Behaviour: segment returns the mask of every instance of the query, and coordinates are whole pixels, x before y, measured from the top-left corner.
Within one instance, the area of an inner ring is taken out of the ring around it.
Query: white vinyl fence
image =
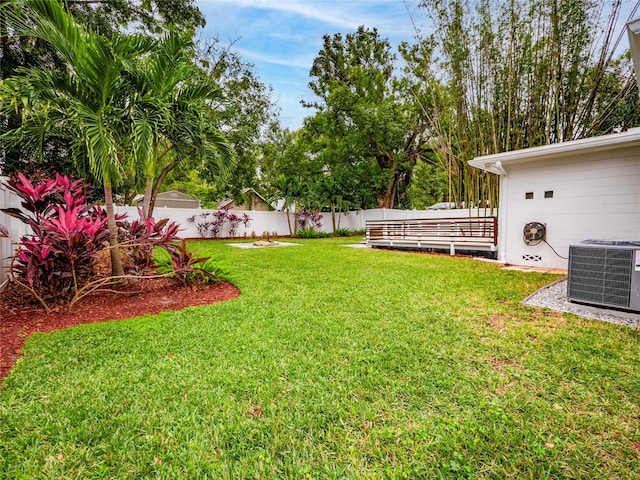
[[[367,220],[433,219],[442,218],[460,218],[492,215],[490,211],[461,209],[457,210],[412,210],[372,209],[344,214],[336,214],[336,227],[352,230],[365,230]],[[288,219],[293,229],[295,218],[293,214],[279,211],[266,212],[262,211],[233,211],[237,215],[247,214],[251,220],[249,226],[239,225],[234,238],[247,238],[269,236],[290,236]],[[179,236],[183,238],[201,238],[196,224],[203,221],[202,215],[216,210],[159,207],[154,210],[154,219],[168,218],[179,224],[181,229]],[[10,240],[0,238],[0,290],[8,279],[8,266],[13,250]],[[27,233],[28,227],[12,217],[0,212],[0,223],[8,228],[11,238],[17,240]],[[5,177],[0,177],[0,208],[20,207],[20,199],[4,187]],[[117,206],[116,213],[126,214],[129,220],[139,219],[137,207]],[[332,222],[331,213],[323,212],[321,231],[332,233]],[[218,237],[230,238],[227,222]],[[187,219],[196,216],[192,223]]]
[[[352,230],[365,230],[367,220],[377,220],[459,218],[473,217],[490,215],[489,211],[461,209],[457,210],[406,210],[384,209],[372,209],[344,214],[336,214],[336,227]],[[250,225],[246,228],[241,223],[237,229],[235,238],[273,236],[290,236],[287,215],[292,228],[295,221],[294,214],[278,211],[265,212],[261,211],[232,211],[237,215],[247,214],[251,219]],[[154,218],[158,220],[166,217],[179,224],[181,229],[179,235],[183,238],[200,238],[197,226],[198,222],[203,222],[202,215],[217,210],[158,207],[154,211]],[[137,219],[139,215],[136,207],[128,207],[120,206],[115,208],[117,213],[127,214],[129,220]],[[323,212],[321,231],[332,233],[332,220],[330,212]],[[225,239],[229,236],[227,223],[218,236]],[[195,215],[195,221],[191,222],[187,220]]]
[[[9,279],[9,265],[14,248],[10,240],[6,238],[0,238],[0,291]],[[0,224],[4,225],[9,231],[11,238],[17,241],[22,236],[26,234],[28,230],[27,226],[18,220],[5,214],[6,213],[0,212]],[[6,189],[4,182],[9,179],[5,177],[0,177],[0,208],[20,207],[20,199],[13,193]]]

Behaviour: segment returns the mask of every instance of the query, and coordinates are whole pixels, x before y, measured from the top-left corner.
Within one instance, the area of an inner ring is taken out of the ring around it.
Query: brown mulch
[[[0,296],[0,381],[7,375],[21,354],[20,350],[29,334],[36,332],[46,332],[83,324],[125,319],[170,310],[180,310],[190,306],[206,305],[235,298],[241,293],[238,288],[228,283],[202,284],[189,287],[178,286],[168,279],[143,280],[127,287],[125,291],[117,293],[97,293],[85,298],[77,303],[72,310],[61,308],[48,314],[39,305],[29,304],[25,297],[14,285],[10,284]]]

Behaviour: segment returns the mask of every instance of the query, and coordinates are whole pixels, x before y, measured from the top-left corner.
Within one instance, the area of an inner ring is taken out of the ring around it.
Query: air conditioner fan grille
[[[569,266],[570,276],[568,296],[570,300],[620,307],[628,307],[631,276],[631,270],[633,251],[620,249],[592,248],[572,247]]]

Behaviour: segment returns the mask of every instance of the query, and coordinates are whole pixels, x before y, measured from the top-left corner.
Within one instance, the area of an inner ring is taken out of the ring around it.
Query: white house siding
[[[567,268],[568,262],[554,253],[549,244],[563,257],[568,257],[569,245],[587,239],[640,240],[640,149],[637,145],[588,153],[574,154],[527,163],[503,165],[508,175],[501,178],[501,214],[499,220],[500,237],[499,254],[501,259],[511,264],[563,268]],[[525,224],[533,221],[546,224],[547,241],[534,246],[527,246],[523,240],[523,229]],[[544,198],[545,191],[553,191],[553,198]],[[534,199],[525,199],[526,192],[533,192]]]

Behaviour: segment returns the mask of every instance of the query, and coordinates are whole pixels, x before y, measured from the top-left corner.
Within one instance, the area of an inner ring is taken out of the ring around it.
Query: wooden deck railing
[[[468,218],[425,219],[391,220],[366,221],[366,240],[368,245],[411,248],[437,248],[448,247],[453,254],[455,249],[480,250],[486,250],[495,251],[497,246],[497,236],[498,230],[496,217],[470,217]]]

